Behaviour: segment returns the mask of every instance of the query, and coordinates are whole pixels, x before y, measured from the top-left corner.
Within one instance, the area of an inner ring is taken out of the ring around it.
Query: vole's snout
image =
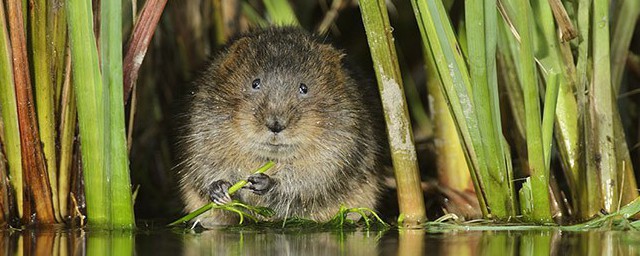
[[[279,133],[285,129],[286,129],[287,123],[287,122],[278,117],[272,117],[274,116],[267,118],[266,123],[266,125],[269,130],[274,133]]]

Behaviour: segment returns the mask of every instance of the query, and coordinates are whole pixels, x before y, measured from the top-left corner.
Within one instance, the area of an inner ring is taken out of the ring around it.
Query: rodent
[[[186,100],[186,109],[182,114],[181,136],[179,146],[181,164],[178,168],[179,184],[186,212],[191,212],[210,202],[223,203],[230,201],[227,188],[238,181],[248,179],[249,185],[231,196],[252,205],[270,207],[275,213],[271,220],[299,217],[319,221],[329,221],[342,206],[375,208],[382,190],[381,172],[383,168],[386,138],[379,97],[375,84],[359,79],[346,63],[344,53],[317,37],[297,28],[265,28],[251,31],[234,39],[223,48],[193,83],[193,89]],[[237,214],[214,209],[197,220],[205,227],[238,223]],[[252,175],[252,171],[269,160],[275,161],[277,165],[262,175]]]

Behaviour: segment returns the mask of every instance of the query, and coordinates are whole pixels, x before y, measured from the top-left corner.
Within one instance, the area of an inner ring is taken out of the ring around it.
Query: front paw
[[[211,201],[219,205],[223,205],[228,203],[232,201],[228,191],[232,184],[229,182],[225,180],[218,180],[214,182],[208,187],[207,193]]]
[[[273,179],[272,179],[267,175],[263,173],[258,173],[256,174],[251,174],[247,179],[248,183],[243,188],[249,190],[255,194],[259,195],[263,195],[271,189],[275,183]]]

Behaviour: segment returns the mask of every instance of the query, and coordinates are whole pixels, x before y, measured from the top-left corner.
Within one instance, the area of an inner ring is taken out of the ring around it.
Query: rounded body
[[[344,54],[303,31],[292,28],[271,28],[254,31],[238,37],[219,53],[194,83],[194,89],[187,100],[187,108],[181,119],[179,151],[181,163],[178,167],[180,188],[187,213],[211,202],[207,191],[215,181],[224,180],[233,184],[248,177],[254,170],[270,160],[276,162],[276,166],[266,172],[273,182],[268,191],[261,195],[242,189],[232,196],[249,204],[268,207],[275,211],[274,218],[278,220],[296,216],[325,222],[335,215],[341,206],[374,208],[381,193],[381,177],[384,142],[384,126],[376,87],[369,83],[358,81],[344,63]],[[235,214],[213,209],[199,218],[204,227],[238,223]]]

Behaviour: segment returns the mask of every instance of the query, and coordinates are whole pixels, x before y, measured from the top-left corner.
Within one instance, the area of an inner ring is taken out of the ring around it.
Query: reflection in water
[[[211,230],[200,232],[168,230],[144,230],[140,229],[135,234],[130,232],[69,230],[3,230],[0,239],[0,254],[5,255],[364,255],[368,256],[381,255],[511,255],[640,255],[640,231],[602,231],[580,232],[542,231],[455,231],[440,233],[429,233],[424,230],[354,231],[340,231],[310,232],[298,230]]]
[[[383,232],[316,232],[312,233],[302,232],[265,232],[245,231],[231,232],[220,230],[209,230],[200,234],[184,235],[184,255],[191,255],[377,255],[377,241]]]

